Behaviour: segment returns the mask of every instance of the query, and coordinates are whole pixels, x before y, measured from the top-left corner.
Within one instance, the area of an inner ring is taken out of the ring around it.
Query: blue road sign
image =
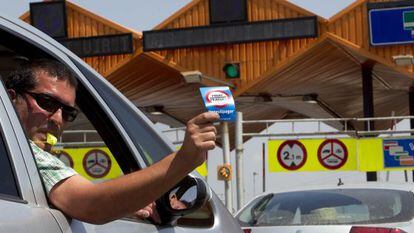
[[[410,167],[414,166],[414,138],[408,138],[404,139],[383,139],[384,163],[384,168],[391,168]]]
[[[401,44],[414,43],[414,7],[400,7],[398,8],[372,9],[369,11],[370,39],[371,45],[384,45]]]

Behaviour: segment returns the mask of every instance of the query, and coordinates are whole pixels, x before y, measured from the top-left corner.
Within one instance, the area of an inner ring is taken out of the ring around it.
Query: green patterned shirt
[[[55,185],[61,181],[74,175],[78,174],[76,171],[69,167],[68,167],[61,161],[56,157],[38,147],[34,142],[30,140],[30,144],[34,153],[37,166],[44,183],[48,197],[50,192],[54,185]]]

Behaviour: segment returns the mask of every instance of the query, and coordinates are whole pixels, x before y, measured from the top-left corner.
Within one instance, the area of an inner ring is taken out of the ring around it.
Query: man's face
[[[30,139],[34,141],[40,148],[45,149],[47,136],[47,132],[57,137],[61,135],[65,122],[62,117],[62,109],[58,109],[56,112],[52,113],[40,107],[35,98],[31,95],[27,93],[22,93],[13,100],[19,116]],[[38,81],[36,86],[33,90],[29,90],[29,92],[39,94],[45,94],[57,100],[63,104],[71,106],[75,105],[76,90],[67,80],[63,81],[51,76],[46,72],[40,70],[36,72],[37,81]]]

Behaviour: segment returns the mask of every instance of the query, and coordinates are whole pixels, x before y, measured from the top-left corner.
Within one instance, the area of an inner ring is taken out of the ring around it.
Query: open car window
[[[131,153],[130,149],[119,132],[120,131],[102,108],[102,104],[95,98],[85,86],[83,82],[78,81],[79,84],[77,92],[76,106],[79,110],[79,114],[75,121],[70,122],[66,125],[64,133],[58,138],[58,142],[52,149],[52,153],[60,159],[68,166],[72,167],[81,175],[94,182],[99,182],[115,178],[135,170],[139,169],[135,156]],[[0,33],[2,40],[0,43],[0,75],[5,79],[9,76],[11,72],[18,69],[21,65],[30,60],[44,58],[55,59],[45,51],[1,29]]]
[[[80,69],[73,73],[78,77],[78,87],[76,93],[76,107],[79,111],[77,118],[72,122],[68,122],[65,127],[64,133],[57,138],[57,143],[52,149],[53,154],[68,166],[76,170],[79,174],[95,183],[110,180],[150,165],[160,160],[172,152],[172,147],[163,140],[161,135],[153,129],[152,124],[137,108],[130,106],[132,104],[98,74],[74,59],[73,63]],[[53,54],[11,34],[0,28],[0,35],[2,39],[0,43],[0,74],[4,80],[9,76],[11,72],[18,69],[29,60],[46,58],[60,61]],[[179,225],[202,226],[211,226],[213,222],[213,216],[209,205],[177,221]],[[143,221],[150,223],[146,220],[132,219],[136,221]],[[82,77],[77,76],[80,72]],[[26,137],[28,143],[30,138]]]
[[[172,152],[172,147],[164,141],[159,132],[155,131],[150,121],[122,95],[101,76],[74,58],[72,61],[79,69],[74,71],[72,66],[66,66],[76,74],[83,74],[78,77],[78,87],[76,93],[76,108],[80,111],[75,121],[67,123],[64,133],[58,137],[58,143],[52,148],[52,153],[67,165],[73,168],[81,175],[93,182],[103,182],[129,173],[150,165],[160,160]],[[11,72],[18,69],[26,62],[34,59],[45,58],[59,60],[67,60],[67,57],[58,59],[52,52],[17,37],[0,28],[0,74],[5,79]],[[210,206],[206,206],[200,210],[181,219],[179,225],[206,227],[213,225],[213,217]],[[208,224],[204,223],[205,219],[209,219]]]
[[[68,122],[62,135],[57,138],[57,144],[53,146],[51,153],[61,160],[67,166],[71,167],[78,173],[92,182],[97,183],[113,179],[132,172],[141,169],[141,165],[150,164],[154,161],[153,156],[138,143],[136,143],[136,149],[132,143],[127,142],[126,135],[113,115],[113,110],[107,107],[106,103],[90,89],[91,84],[86,81],[84,77],[79,77],[79,71],[74,71],[71,66],[67,66],[75,75],[78,80],[78,87],[76,93],[76,107],[79,111],[77,118],[72,122]],[[27,41],[26,38],[22,39],[4,29],[0,28],[0,71],[1,80],[6,80],[11,73],[19,68],[30,60],[40,59],[63,60],[57,58],[55,54]],[[6,195],[19,195],[16,190],[12,190],[12,185],[7,184],[7,192],[4,191]],[[165,156],[170,151],[164,150],[160,156]],[[137,120],[136,124],[146,124]],[[28,145],[31,140],[26,135]],[[141,136],[145,137],[146,133],[142,132]],[[146,220],[134,219],[134,221],[144,221]],[[36,159],[34,153],[32,158]],[[23,139],[20,143],[24,143]],[[5,166],[9,163],[4,163]]]

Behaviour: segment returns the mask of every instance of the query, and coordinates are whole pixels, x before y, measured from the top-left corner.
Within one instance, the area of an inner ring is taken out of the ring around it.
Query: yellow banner
[[[356,142],[355,139],[304,139],[302,140],[277,140],[269,141],[268,146],[268,151],[269,171],[272,172],[307,171],[338,171],[357,170]]]
[[[205,161],[203,164],[196,168],[196,170],[199,174],[205,178],[207,177],[208,173],[207,167],[207,163]]]
[[[269,172],[276,172],[303,171],[346,171],[350,170],[361,171],[379,171],[414,169],[414,138],[389,138],[385,139],[377,138],[363,138],[359,139],[349,138],[344,139],[314,139],[292,140],[273,140],[268,142],[268,150]]]
[[[389,170],[384,168],[384,159],[382,143],[382,139],[374,138],[366,138],[362,139],[359,139],[357,145],[359,165],[358,170],[363,171],[374,171]]]
[[[95,148],[80,148],[66,149],[55,151],[54,154],[68,166],[72,167],[81,175],[86,178],[90,180],[106,180],[113,179],[124,174],[123,173],[115,159],[112,154],[107,147],[97,147]]]

